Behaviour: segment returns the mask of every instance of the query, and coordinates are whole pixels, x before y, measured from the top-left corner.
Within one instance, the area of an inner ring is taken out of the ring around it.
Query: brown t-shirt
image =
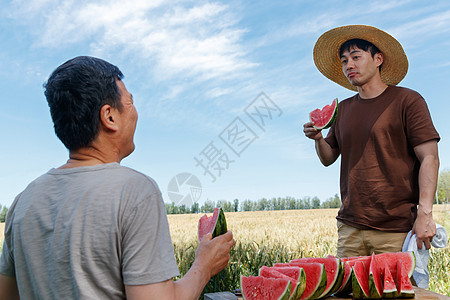
[[[426,104],[421,95],[414,91],[406,88],[390,86],[379,96],[372,99],[361,99],[358,94],[339,103],[337,119],[329,131],[325,140],[331,147],[339,149],[341,154],[341,167],[340,184],[342,203],[337,219],[348,225],[362,229],[375,229],[393,232],[407,232],[412,228],[417,212],[416,208],[419,198],[418,178],[419,162],[414,153],[414,147],[420,144],[434,139],[438,141],[440,138],[433,124]]]

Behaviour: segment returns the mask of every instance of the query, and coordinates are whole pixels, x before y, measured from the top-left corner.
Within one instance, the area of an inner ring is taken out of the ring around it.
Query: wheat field
[[[233,232],[236,244],[231,253],[231,259],[227,268],[223,271],[207,285],[204,292],[229,291],[239,287],[239,275],[256,275],[260,267],[264,265],[271,265],[275,262],[285,262],[294,258],[307,257],[324,257],[330,254],[336,256],[337,238],[337,230],[336,221],[337,209],[318,209],[314,210],[297,210],[225,213],[228,227]],[[168,218],[177,261],[182,275],[186,273],[194,258],[197,245],[197,220],[204,214],[192,214],[190,215],[169,215]],[[443,249],[431,249],[429,263],[430,279],[429,290],[450,296],[450,245]],[[450,234],[450,205],[434,205],[433,215],[436,222],[444,226]]]
[[[256,275],[260,267],[264,265],[271,265],[276,262],[285,262],[294,258],[307,257],[323,257],[330,254],[335,255],[337,236],[336,219],[337,209],[319,209],[315,210],[297,210],[225,213],[229,230],[233,231],[236,244],[231,251],[231,259],[229,265],[210,281],[203,292],[231,291],[239,287],[239,275]],[[193,262],[198,244],[197,237],[197,229],[198,219],[204,214],[188,214],[184,215],[168,215],[169,224],[177,261],[181,275],[185,274]],[[430,280],[429,290],[442,294],[450,296],[450,245],[443,249],[431,249],[429,262]],[[450,205],[434,205],[433,215],[436,222],[444,226],[450,234]],[[3,242],[4,223],[0,223],[0,241]]]

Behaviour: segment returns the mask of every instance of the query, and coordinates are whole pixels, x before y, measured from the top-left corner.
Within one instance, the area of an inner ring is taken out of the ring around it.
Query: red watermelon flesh
[[[327,279],[325,268],[323,264],[319,263],[302,263],[296,262],[298,263],[277,263],[274,265],[275,267],[294,266],[300,267],[304,270],[306,277],[306,286],[302,296],[300,299],[316,299],[322,294],[326,287]]]
[[[381,268],[378,267],[377,258],[376,260],[375,254],[372,254],[372,257],[369,270],[369,294],[370,298],[380,298],[383,294],[383,288],[382,273]]]
[[[205,214],[199,219],[198,226],[198,232],[199,242],[206,234],[212,233],[213,238],[227,232],[227,226],[225,216],[222,208],[215,208],[213,215],[209,217]]]
[[[341,272],[341,267],[340,260],[334,257],[322,258],[316,258],[310,257],[308,258],[301,258],[292,260],[291,263],[302,262],[308,263],[312,262],[324,264],[325,270],[327,274],[327,285],[325,291],[319,296],[320,298],[328,296],[332,294],[338,290],[342,283],[344,273]]]
[[[306,284],[306,277],[305,273],[303,269],[299,267],[290,267],[284,266],[286,267],[270,267],[270,268],[279,272],[299,282],[298,291],[297,293],[300,298],[302,296],[305,290]]]
[[[384,271],[384,275],[383,294],[383,298],[394,298],[398,297],[398,293],[394,279],[390,271],[389,267],[385,264]]]
[[[340,289],[336,292],[341,295],[350,293],[352,289],[352,275],[353,271],[352,268],[358,260],[359,261],[363,262],[363,263],[367,273],[369,272],[369,268],[371,261],[372,257],[370,256],[359,256],[357,257],[351,257],[343,258],[340,260],[344,261],[345,266],[344,269],[344,277],[343,282]]]
[[[314,127],[319,130],[329,128],[333,123],[336,117],[337,113],[338,104],[338,100],[339,99],[335,98],[332,103],[331,105],[327,105],[325,106],[321,109],[316,109],[311,112],[310,112],[309,116],[311,121],[314,122]]]
[[[351,268],[353,268],[352,281],[352,290],[353,296],[356,300],[357,299],[369,298],[370,293],[369,288],[369,280],[367,271],[363,261],[356,261],[355,265]]]
[[[291,281],[291,289],[290,298],[288,299],[292,299],[296,300],[299,299],[301,295],[303,292],[303,290],[299,291],[300,283],[296,280],[278,271],[266,266],[264,266],[260,268],[259,272],[259,276],[262,276],[268,278],[282,278],[287,279]]]
[[[382,261],[386,263],[390,270],[393,278],[396,278],[397,272],[397,261],[402,263],[409,277],[411,277],[414,271],[415,267],[415,256],[413,252],[395,252],[393,253],[387,253],[377,254],[376,257],[378,261]]]
[[[397,290],[400,297],[405,298],[414,298],[414,290],[407,271],[404,265],[401,261],[398,261],[397,264]]]
[[[269,267],[272,269],[277,271],[298,281],[301,281],[304,276],[304,272],[302,268],[293,266],[291,267],[285,266],[283,267]]]
[[[241,290],[242,295],[244,300],[265,300],[269,299],[278,300],[288,300],[291,292],[291,284],[290,280],[281,278],[266,278],[262,276],[241,276],[240,280]]]

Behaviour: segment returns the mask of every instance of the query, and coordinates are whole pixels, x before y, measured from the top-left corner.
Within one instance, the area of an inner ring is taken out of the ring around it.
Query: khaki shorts
[[[385,232],[377,230],[361,230],[345,224],[337,220],[338,236],[337,257],[363,256],[387,252],[400,252],[407,234],[408,233],[399,233]]]

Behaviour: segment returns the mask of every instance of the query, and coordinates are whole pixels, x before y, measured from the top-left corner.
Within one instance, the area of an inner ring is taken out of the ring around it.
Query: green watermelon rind
[[[216,222],[214,229],[212,233],[212,238],[214,238],[221,235],[226,233],[227,231],[227,224],[224,212],[222,208],[219,208],[219,215]]]
[[[320,281],[318,281],[322,283],[317,286],[316,292],[314,292],[310,298],[307,299],[316,299],[325,291],[327,283],[327,275],[325,269],[325,268],[322,264],[322,273]]]
[[[328,122],[322,127],[318,126],[313,126],[314,128],[319,130],[326,129],[330,128],[335,121],[336,117],[337,117],[338,107],[338,98],[335,98],[332,103],[333,105],[335,102],[335,106],[336,105],[332,116]],[[311,117],[310,115],[310,119],[311,121]]]
[[[375,254],[372,254],[372,258],[370,263],[369,272],[369,297],[373,299],[379,299],[382,297],[383,291],[378,289],[378,288],[375,281],[378,279],[381,282],[382,280],[382,274],[378,268],[377,263],[377,259],[375,258]],[[377,277],[374,273],[378,273],[378,278]],[[382,286],[382,283],[379,284]],[[380,287],[381,290],[383,288],[381,287]]]
[[[293,260],[292,262],[314,262],[324,264],[326,273],[327,273],[327,286],[320,296],[317,298],[320,299],[325,298],[331,295],[337,291],[340,287],[342,283],[343,279],[343,272],[342,268],[341,261],[340,259],[335,257],[319,258],[315,258],[309,257],[311,258],[305,258]],[[327,265],[326,267],[324,263],[328,261],[332,261],[336,263],[336,267],[335,271],[336,273],[333,279],[333,282],[329,283],[328,280],[328,274],[329,270],[327,270]]]
[[[357,268],[358,263],[357,263],[351,268],[353,269],[352,276],[352,290],[353,298],[356,299],[369,299],[370,297],[370,290],[369,288],[369,293],[366,293],[362,287],[364,283],[360,281],[364,279],[363,278],[359,278],[355,269],[356,266]],[[360,263],[363,264],[363,268],[365,267],[363,262]]]
[[[302,296],[300,299],[304,300],[313,299],[317,299],[323,292],[326,288],[327,284],[327,276],[324,265],[319,263],[276,263],[273,265],[278,267],[289,266],[296,266],[302,268],[304,267],[302,265],[306,266],[307,265],[313,265],[311,264],[317,265],[320,270],[319,279],[317,284],[314,288],[314,290],[307,298],[304,292]],[[308,274],[306,270],[304,270],[306,275],[306,282],[308,279]],[[306,291],[306,286],[305,289]]]
[[[300,267],[298,267],[299,271],[299,275],[298,278],[291,277],[294,279],[298,281],[299,283],[297,290],[298,296],[297,294],[297,299],[300,299],[304,292],[306,287],[306,275],[304,270]],[[282,272],[282,270],[285,268],[283,267],[271,267],[273,268],[279,272],[289,276],[288,274]]]
[[[198,234],[199,242],[204,235],[200,236],[200,231],[201,223],[204,218],[209,219],[209,218],[213,218],[216,210],[217,210],[217,218],[212,231],[212,238],[214,238],[223,234],[227,232],[227,225],[225,215],[222,208],[215,208],[214,215],[208,218],[206,214],[199,219],[198,230]]]
[[[338,259],[339,271],[339,273],[333,286],[328,295],[328,296],[331,295],[335,294],[341,287],[343,283],[344,276],[345,274],[344,265],[340,259]]]
[[[297,282],[296,286],[294,287],[291,282],[291,291],[290,295],[289,300],[296,300],[300,298],[304,290],[305,289],[301,290],[301,286],[300,282],[296,279],[290,277],[276,270],[266,266],[264,266],[259,269],[258,275],[261,276],[269,278],[289,278],[289,279]],[[274,277],[273,274],[277,274]]]
[[[352,267],[350,267],[349,272],[349,274],[346,281],[345,282],[343,281],[342,284],[335,294],[337,296],[344,296],[349,295],[352,291],[352,275],[353,271]],[[346,278],[345,277],[345,268],[346,262],[343,262],[344,276],[343,280]]]
[[[397,269],[398,269],[400,266],[401,270],[399,273],[399,270],[397,270],[397,284],[398,296],[400,298],[413,298],[415,297],[415,293],[412,285],[410,281],[410,277],[408,273],[405,277],[404,277],[410,288],[405,290],[403,284],[400,289],[399,287],[400,283],[398,282],[400,281],[399,276],[402,276],[402,274],[399,275],[400,272],[403,271],[406,271],[404,265],[403,263],[402,265],[402,261],[398,261],[397,264]]]
[[[289,280],[288,283],[284,291],[279,298],[272,300],[289,300],[289,299],[291,292],[291,283]],[[248,277],[241,275],[240,278],[240,284],[242,296],[244,300],[251,300],[244,295],[246,295],[243,283],[243,278],[248,278]],[[251,277],[256,277],[254,276],[248,276]]]
[[[388,266],[386,265],[385,264],[384,272],[384,276],[383,281],[384,279],[383,290],[383,298],[386,298],[390,299],[394,298],[398,298],[399,295],[396,287],[395,282],[391,274]],[[386,288],[386,277],[388,277],[393,284],[393,288],[388,290]],[[388,275],[385,274],[390,274]]]

